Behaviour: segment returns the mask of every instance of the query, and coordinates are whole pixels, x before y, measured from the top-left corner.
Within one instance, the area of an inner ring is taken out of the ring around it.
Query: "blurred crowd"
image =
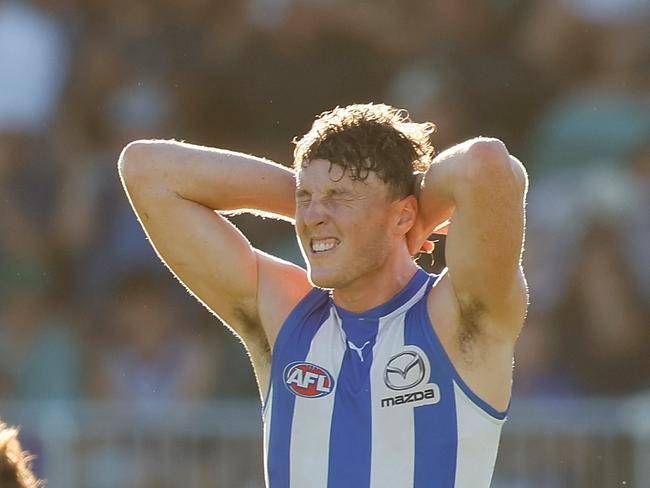
[[[239,342],[185,292],[158,260],[134,217],[116,174],[116,160],[124,144],[139,138],[173,138],[252,153],[290,165],[293,137],[303,134],[319,112],[353,102],[382,101],[408,109],[415,119],[436,122],[435,145],[439,150],[476,135],[500,137],[527,166],[531,177],[525,262],[531,290],[530,316],[517,349],[515,391],[518,395],[622,395],[650,389],[650,158],[650,7],[647,0],[414,0],[244,0],[128,1],[78,0],[0,0],[0,401],[104,399],[132,402],[135,410],[155,403],[160,409],[177,401],[256,395],[252,372]],[[236,221],[257,247],[301,263],[290,225],[243,216]],[[444,265],[440,255],[433,268]]]

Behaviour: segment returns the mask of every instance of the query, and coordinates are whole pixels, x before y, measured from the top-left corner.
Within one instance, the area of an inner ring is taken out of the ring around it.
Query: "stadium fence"
[[[205,403],[178,403],[159,405],[85,402],[75,403],[0,403],[0,416],[12,423],[21,426],[21,437],[29,450],[38,454],[36,468],[40,475],[48,479],[50,488],[149,488],[184,487],[263,488],[260,406],[253,400],[222,400]],[[553,488],[650,487],[650,396],[623,399],[515,399],[504,429],[492,488]]]

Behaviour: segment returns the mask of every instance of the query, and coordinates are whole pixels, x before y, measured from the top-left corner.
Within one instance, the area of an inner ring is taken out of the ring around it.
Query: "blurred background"
[[[339,104],[376,101],[407,108],[415,120],[437,123],[434,145],[440,150],[474,135],[497,136],[527,165],[531,177],[525,262],[531,290],[530,314],[518,345],[511,416],[504,430],[494,488],[650,486],[650,67],[650,3],[646,0],[185,0],[54,0],[0,0],[0,417],[22,427],[21,438],[37,456],[36,469],[53,487],[263,487],[259,406],[252,371],[241,344],[181,288],[154,255],[125,198],[115,169],[123,145],[137,138],[171,138],[247,152],[291,164],[293,138],[307,131],[314,116]],[[235,220],[257,247],[301,264],[291,226],[244,216]],[[435,262],[421,261],[428,270],[440,270],[445,257],[438,251]]]

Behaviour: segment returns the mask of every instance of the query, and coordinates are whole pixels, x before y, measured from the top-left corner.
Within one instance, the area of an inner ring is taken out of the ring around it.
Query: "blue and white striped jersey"
[[[268,488],[390,488],[425,487],[448,488],[480,488],[489,486],[495,462],[499,439],[506,412],[498,412],[475,395],[456,372],[437,337],[428,317],[425,297],[436,279],[419,269],[407,286],[387,303],[360,314],[352,313],[335,305],[327,291],[315,288],[296,306],[281,329],[274,347],[270,387],[264,409],[265,470]]]

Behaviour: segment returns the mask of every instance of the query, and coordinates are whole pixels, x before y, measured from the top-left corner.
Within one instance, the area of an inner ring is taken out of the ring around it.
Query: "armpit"
[[[249,340],[260,335],[264,336],[260,318],[257,316],[253,316],[241,307],[239,307],[234,310],[235,322],[237,323],[232,326],[243,339]]]
[[[486,308],[481,302],[475,299],[471,299],[464,302],[460,303],[460,326],[458,336],[459,348],[463,355],[463,358],[471,364],[475,350],[474,346],[481,337],[483,333],[481,325],[486,313]]]

